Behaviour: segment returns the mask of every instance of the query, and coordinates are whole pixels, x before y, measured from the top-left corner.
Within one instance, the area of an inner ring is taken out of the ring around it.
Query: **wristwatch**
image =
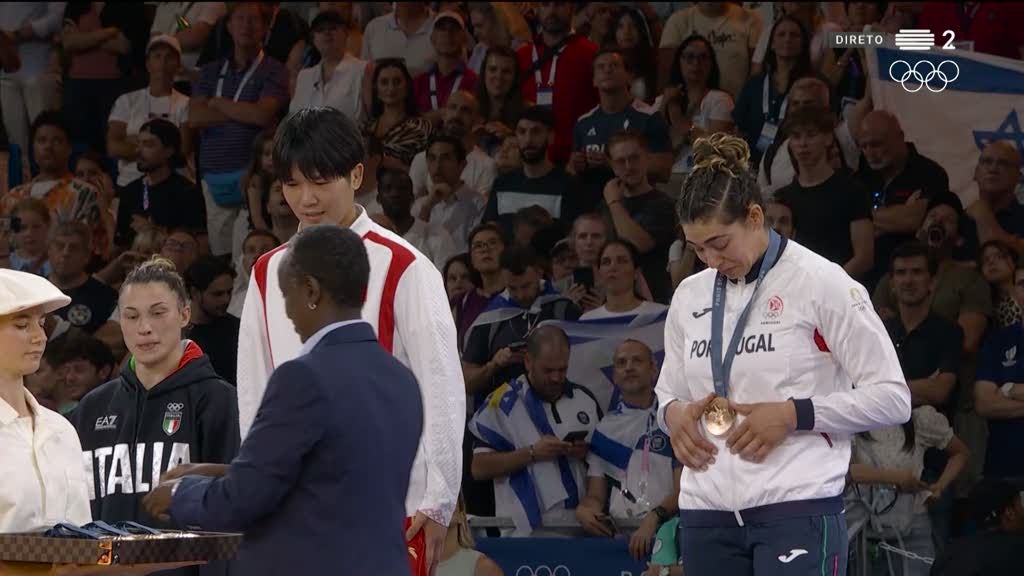
[[[1008,382],[1003,384],[1000,388],[1000,392],[1003,396],[1008,398],[1010,397],[1015,385],[1013,382]]]
[[[659,520],[659,525],[663,524],[671,519],[672,515],[664,506],[659,505],[655,507],[650,511],[656,514]]]

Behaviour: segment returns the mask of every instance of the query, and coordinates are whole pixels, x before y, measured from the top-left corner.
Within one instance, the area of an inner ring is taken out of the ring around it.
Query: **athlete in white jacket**
[[[415,554],[413,575],[418,576],[439,560],[445,534],[459,496],[462,468],[462,442],[465,418],[465,396],[461,367],[457,353],[455,329],[440,273],[429,260],[398,235],[372,222],[363,208],[353,203],[353,191],[361,184],[363,148],[357,129],[345,116],[328,107],[299,110],[280,127],[274,143],[274,162],[287,200],[302,225],[336,222],[362,236],[372,266],[362,317],[374,327],[381,345],[412,370],[420,385],[425,413],[425,427],[411,475],[406,504],[410,538],[423,529],[426,542],[413,541],[410,546],[426,546]],[[298,355],[302,344],[285,313],[283,296],[278,284],[278,267],[287,248],[286,244],[262,256],[253,267],[241,319],[237,375],[240,424],[243,439],[252,423],[273,369]]]
[[[679,501],[681,558],[689,574],[845,574],[847,536],[841,498],[850,457],[850,437],[857,432],[904,423],[910,416],[910,395],[894,349],[865,289],[836,265],[766,228],[763,201],[753,176],[747,169],[748,148],[739,138],[717,134],[694,145],[696,167],[684,185],[679,210],[685,237],[710,268],[683,281],[674,294],[666,326],[664,363],[657,386],[660,425],[670,435],[676,455],[684,465]],[[719,395],[729,397],[724,426],[718,426],[709,408],[716,393],[712,348],[713,319],[721,314]],[[716,311],[716,283],[725,302]],[[735,351],[730,369],[728,361],[730,347]],[[750,302],[744,323],[740,317]]]

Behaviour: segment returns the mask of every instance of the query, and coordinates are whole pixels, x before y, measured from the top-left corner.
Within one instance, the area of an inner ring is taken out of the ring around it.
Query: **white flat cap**
[[[51,313],[69,304],[71,299],[45,278],[34,274],[6,269],[0,269],[0,316],[6,316],[41,306],[46,313]]]

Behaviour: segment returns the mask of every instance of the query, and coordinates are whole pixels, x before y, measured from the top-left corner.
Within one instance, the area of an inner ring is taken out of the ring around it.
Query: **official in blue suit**
[[[423,425],[422,401],[414,375],[380,346],[371,327],[359,318],[369,275],[369,262],[361,239],[349,230],[324,224],[304,229],[295,236],[279,272],[287,313],[304,344],[301,357],[282,365],[272,374],[254,424],[231,465],[197,465],[183,472],[174,471],[144,500],[149,513],[167,515],[178,526],[209,531],[238,531],[246,535],[232,572],[248,575],[409,574],[409,562],[402,527],[410,473]]]

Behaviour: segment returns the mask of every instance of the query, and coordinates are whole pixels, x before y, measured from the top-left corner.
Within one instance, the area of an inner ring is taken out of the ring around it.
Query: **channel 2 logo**
[[[915,93],[925,88],[934,93],[942,92],[959,77],[960,69],[956,62],[949,60],[943,60],[937,64],[930,60],[918,60],[912,64],[906,60],[898,59],[890,63],[889,72],[890,78],[901,85],[907,93]],[[895,45],[902,51],[927,51],[935,46],[935,36],[931,31],[902,29],[896,34]],[[942,34],[948,39],[942,47],[943,50],[954,50],[954,34],[950,29]]]

